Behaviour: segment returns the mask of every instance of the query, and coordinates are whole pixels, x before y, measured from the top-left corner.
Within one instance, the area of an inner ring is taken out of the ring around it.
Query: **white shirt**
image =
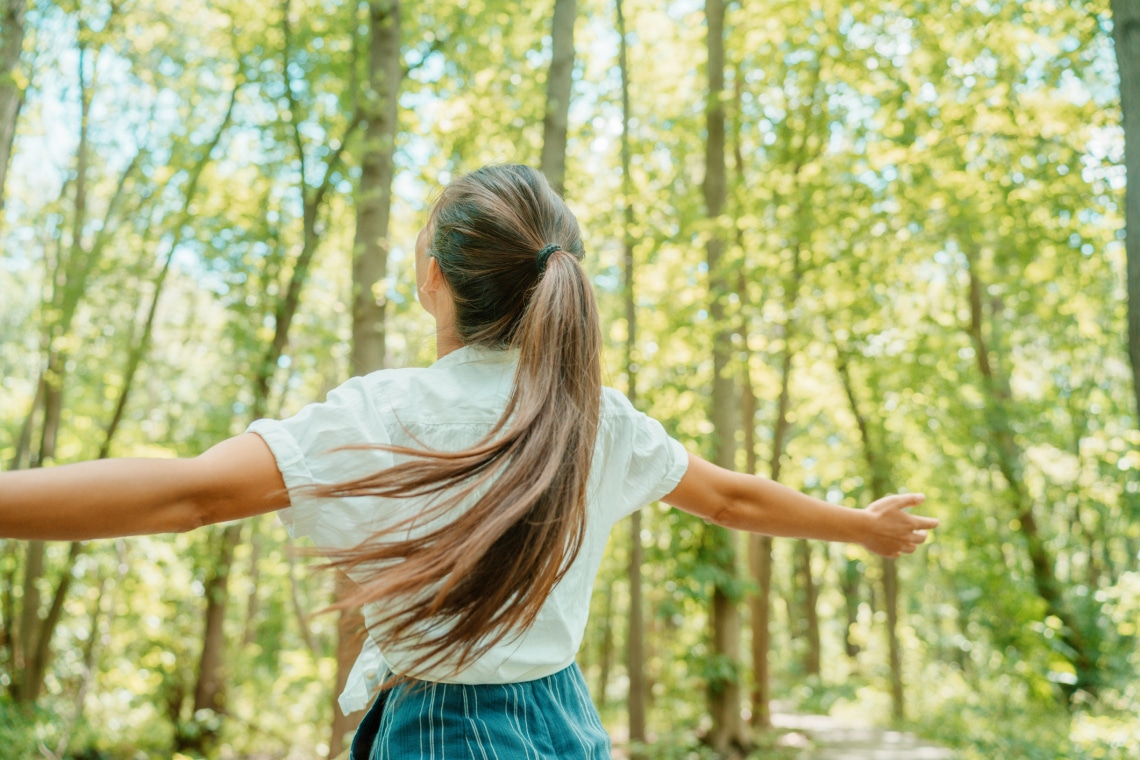
[[[448,354],[427,368],[384,370],[351,379],[330,393],[325,403],[309,405],[287,420],[257,420],[247,429],[265,439],[289,488],[340,482],[382,470],[406,459],[385,451],[331,451],[338,447],[364,443],[455,450],[471,446],[483,438],[502,415],[513,381],[518,353],[467,346]],[[417,678],[458,683],[506,683],[540,679],[572,664],[584,634],[592,589],[611,527],[622,518],[673,490],[684,475],[688,459],[683,445],[669,437],[658,422],[637,411],[620,392],[604,388],[598,435],[587,488],[587,524],[585,540],[575,561],[541,608],[534,625],[518,636],[509,636],[458,673],[443,665],[415,674]],[[378,530],[408,516],[423,505],[415,500],[368,497],[317,499],[294,493],[292,505],[278,513],[293,538],[310,537],[318,548],[353,548]],[[388,669],[404,674],[414,652],[389,648],[382,652],[369,636],[339,702],[346,714],[366,707]],[[428,530],[430,523],[414,530]]]

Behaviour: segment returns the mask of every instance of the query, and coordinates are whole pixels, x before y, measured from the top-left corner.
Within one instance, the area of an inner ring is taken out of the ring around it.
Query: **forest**
[[[615,527],[594,591],[590,623],[578,660],[620,758],[811,758],[777,718],[820,713],[912,732],[966,759],[1137,758],[1140,732],[1140,192],[1127,193],[1125,175],[1140,176],[1140,1],[1078,0],[542,0],[272,0],[0,0],[0,469],[34,468],[107,457],[194,456],[263,417],[287,417],[355,374],[434,361],[433,322],[416,303],[412,248],[434,196],[450,179],[490,162],[540,167],[581,222],[605,335],[605,379],[696,454],[854,509],[894,491],[922,492],[941,526],[917,553],[890,561],[855,546],[736,534],[657,503]],[[359,617],[323,610],[348,591],[269,516],[176,534],[74,543],[0,540],[0,758],[343,758],[359,715],[341,716],[334,701],[358,650]]]

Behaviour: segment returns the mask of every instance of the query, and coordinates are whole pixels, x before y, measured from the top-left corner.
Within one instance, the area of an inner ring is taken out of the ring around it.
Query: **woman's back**
[[[330,393],[327,402],[306,407],[294,417],[284,421],[260,420],[250,427],[270,445],[286,483],[298,495],[314,484],[344,482],[406,461],[409,456],[386,449],[339,449],[360,444],[454,451],[469,448],[485,438],[498,423],[509,398],[519,355],[515,351],[462,347],[424,369],[389,370],[354,379]],[[687,457],[683,447],[668,437],[659,424],[636,411],[621,394],[606,388],[602,395],[597,438],[587,491],[586,535],[577,557],[543,604],[531,628],[512,633],[458,671],[454,661],[443,661],[425,669],[415,669],[415,645],[383,647],[383,659],[396,672],[431,681],[466,683],[504,683],[538,679],[571,665],[584,632],[592,586],[612,524],[641,506],[671,491],[684,473]],[[402,498],[362,497],[329,499],[294,496],[293,506],[279,513],[294,537],[309,537],[324,551],[352,548],[375,533],[424,510],[431,497]],[[392,535],[395,539],[424,534],[452,520],[478,497],[477,492],[451,511]],[[360,680],[366,672],[378,670],[377,651],[368,646],[364,656],[371,666],[361,668],[346,690],[362,695]],[[416,633],[427,636],[447,622],[426,620]]]

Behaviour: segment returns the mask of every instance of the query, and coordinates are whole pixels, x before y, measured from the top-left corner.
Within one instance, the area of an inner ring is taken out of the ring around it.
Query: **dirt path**
[[[872,727],[847,724],[828,716],[778,713],[773,715],[773,726],[788,732],[781,737],[781,744],[802,749],[801,760],[954,760],[955,755],[951,750],[926,743],[911,734]]]

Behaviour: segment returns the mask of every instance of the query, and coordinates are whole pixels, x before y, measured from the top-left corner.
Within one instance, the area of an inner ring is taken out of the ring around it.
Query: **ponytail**
[[[331,552],[329,566],[353,572],[361,587],[334,607],[345,608],[381,601],[372,631],[382,644],[399,644],[416,652],[409,674],[447,662],[460,670],[508,636],[531,627],[550,593],[579,554],[586,530],[586,489],[598,426],[601,395],[600,332],[593,290],[579,261],[584,253],[576,220],[542,175],[524,166],[495,166],[478,170],[446,187],[429,218],[430,255],[436,258],[456,303],[456,328],[463,343],[519,350],[518,369],[503,415],[487,436],[468,449],[450,452],[377,445],[408,460],[357,480],[310,489],[318,497],[370,496],[388,498],[430,497],[426,510],[387,528],[355,548]],[[459,514],[445,524],[413,538],[394,538],[454,509]],[[429,620],[433,632],[429,641],[420,636]],[[460,512],[457,508],[473,499],[472,507]]]

